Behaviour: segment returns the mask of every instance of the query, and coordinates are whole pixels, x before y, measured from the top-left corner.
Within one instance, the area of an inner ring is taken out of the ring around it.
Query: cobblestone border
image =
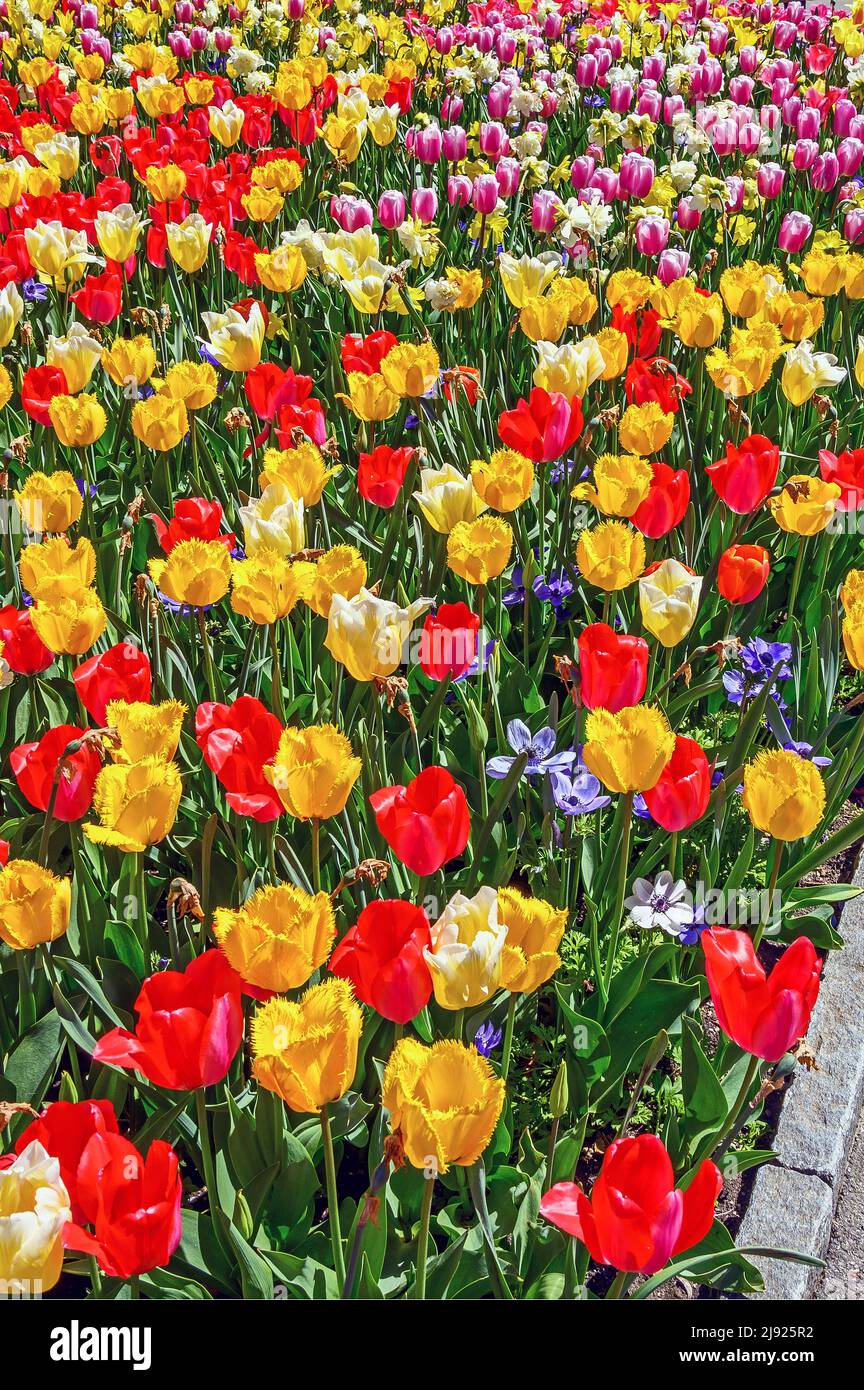
[[[846,903],[838,929],[845,947],[829,956],[820,993],[806,1038],[820,1070],[797,1069],[795,1080],[783,1102],[773,1146],[777,1160],[760,1168],[735,1242],[740,1245],[769,1245],[795,1249],[823,1259],[829,1245],[832,1221],[864,1097],[864,894]],[[806,1266],[767,1259],[755,1259],[765,1279],[765,1292],[752,1296],[759,1299],[800,1300],[808,1298],[821,1271]],[[864,857],[862,852],[852,882],[864,889]]]

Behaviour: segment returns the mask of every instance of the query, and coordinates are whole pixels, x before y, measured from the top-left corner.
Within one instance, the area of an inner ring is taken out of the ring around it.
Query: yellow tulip
[[[61,1277],[64,1254],[63,1228],[71,1219],[70,1198],[61,1177],[59,1159],[49,1155],[41,1143],[34,1140],[7,1166],[0,1169],[0,1279],[5,1297],[27,1299],[40,1296],[55,1287]]]
[[[675,747],[675,737],[664,715],[659,709],[646,705],[623,707],[616,715],[602,708],[590,712],[586,720],[583,759],[590,772],[611,792],[627,794],[649,790],[655,786]]]
[[[567,327],[567,316],[565,307],[550,297],[536,297],[527,301],[520,310],[518,323],[524,334],[533,342],[543,341],[557,343]]]
[[[96,567],[96,558],[92,543],[85,537],[79,538],[73,546],[62,536],[24,547],[20,557],[20,571],[22,582],[29,593],[37,600],[43,599],[53,601],[78,594],[94,582]]]
[[[431,930],[431,948],[424,948],[424,958],[431,971],[435,998],[440,1007],[450,1010],[475,1007],[490,998],[498,988],[501,975],[501,956],[508,930],[499,919],[497,894],[493,888],[483,887],[470,899],[460,893],[453,896]]]
[[[69,879],[56,877],[51,871],[32,861],[13,858],[0,873],[0,940],[14,950],[33,949],[38,945],[55,940],[64,935],[69,925],[71,902],[71,884]]]
[[[358,594],[350,599],[335,594],[331,601],[325,647],[346,669],[355,680],[365,682],[391,675],[402,662],[403,648],[416,618],[432,606],[433,599],[417,599],[404,609],[361,588]]]
[[[573,396],[584,397],[590,385],[603,376],[606,369],[606,362],[596,338],[588,337],[578,343],[556,346],[549,342],[537,342],[539,359],[533,374],[533,384],[549,392],[559,392],[569,398]],[[625,338],[625,362],[626,358],[626,342]]]
[[[602,455],[595,460],[593,471],[593,485],[587,482],[577,484],[572,490],[572,495],[579,500],[589,501],[605,515],[628,518],[633,516],[648,494],[653,477],[652,469],[647,460],[637,455],[625,454],[621,455]]]
[[[105,766],[98,775],[94,787],[93,806],[101,824],[86,824],[83,830],[92,843],[118,848],[125,852],[143,853],[147,846],[157,843],[170,833],[175,821],[182,792],[182,779],[177,765],[158,756],[149,755],[133,763],[116,763]]]
[[[825,250],[813,249],[804,258],[801,265],[801,273],[807,292],[823,297],[829,297],[835,295],[843,288],[846,275],[846,264],[845,257],[831,254]]]
[[[624,313],[632,314],[643,308],[648,301],[653,289],[653,282],[650,277],[634,270],[626,269],[612,273],[608,280],[605,295],[607,303],[610,307],[620,307]]]
[[[589,322],[594,316],[598,307],[597,298],[586,281],[577,276],[566,277],[560,276],[553,281],[546,295],[547,300],[556,306],[563,309],[567,317],[567,323],[571,326],[581,326]]]
[[[473,521],[460,521],[450,532],[447,543],[447,563],[450,569],[469,584],[484,585],[501,574],[510,561],[513,545],[513,533],[509,524],[498,516],[484,515]]]
[[[135,253],[139,238],[144,225],[140,215],[130,203],[116,205],[112,210],[99,210],[96,215],[94,229],[99,246],[107,259],[123,264]]]
[[[101,600],[95,590],[87,588],[62,597],[37,600],[30,610],[32,624],[41,641],[55,654],[81,655],[88,651],[103,633],[107,620]]]
[[[318,447],[309,440],[289,450],[265,449],[262,471],[259,475],[259,485],[263,492],[272,482],[279,482],[286,486],[293,499],[304,503],[304,507],[316,505],[320,500],[327,480],[339,471],[339,465],[328,468]]]
[[[273,221],[281,214],[284,206],[284,196],[278,189],[265,187],[259,184],[252,184],[248,192],[242,195],[241,200],[242,205],[247,215],[255,223],[265,223]]]
[[[843,619],[842,628],[842,635],[845,652],[850,663],[855,670],[864,670],[864,606],[859,602],[849,611]]]
[[[819,826],[825,806],[826,796],[822,774],[813,762],[788,749],[761,750],[744,769],[742,804],[755,828],[781,841],[792,841],[809,836]]]
[[[246,554],[253,557],[262,550],[272,550],[286,557],[296,554],[305,548],[305,538],[304,505],[302,501],[296,501],[285,484],[277,481],[269,484],[260,498],[239,509],[239,514],[244,530]]]
[[[514,993],[531,993],[553,976],[561,964],[558,948],[562,938],[567,917],[566,909],[557,909],[543,899],[527,897],[512,887],[498,888],[498,917],[508,930],[502,953],[501,987]]]
[[[85,393],[78,396],[55,395],[49,402],[48,411],[50,420],[60,443],[69,448],[83,448],[93,444],[103,435],[107,426],[107,416],[99,401],[92,395]]]
[[[748,319],[759,313],[765,303],[766,293],[765,276],[762,266],[752,261],[746,261],[741,265],[725,270],[720,277],[720,293],[730,314]]]
[[[269,625],[287,616],[308,590],[308,566],[290,563],[285,556],[273,549],[261,548],[244,560],[234,562],[231,605],[234,612],[247,617],[256,624]]]
[[[13,339],[24,312],[24,302],[15,284],[11,282],[0,289],[0,348],[5,348]]]
[[[70,393],[74,395],[84,390],[90,381],[94,370],[101,358],[102,346],[99,340],[92,336],[81,323],[73,323],[64,337],[49,336],[46,349],[46,363],[62,369]]]
[[[28,255],[40,278],[54,283],[58,289],[64,289],[67,281],[76,281],[83,276],[87,263],[95,260],[88,250],[86,231],[67,229],[58,221],[46,222],[39,218],[34,226],[25,228],[24,234]]]
[[[117,386],[135,389],[148,382],[156,368],[156,354],[150,337],[142,334],[130,339],[118,338],[108,347],[103,347],[101,354],[101,363],[104,370],[109,377]]]
[[[672,648],[689,633],[696,619],[703,578],[691,573],[687,567],[673,558],[668,558],[639,580],[639,597],[642,622],[645,629],[665,647]]]
[[[475,491],[488,505],[501,512],[510,512],[521,506],[529,497],[534,479],[534,466],[531,460],[512,449],[500,449],[492,454],[488,461],[476,460],[472,463],[471,480]]]
[[[328,617],[334,594],[338,594],[347,599],[353,598],[364,587],[367,577],[367,565],[360,552],[353,546],[344,545],[331,548],[312,565],[309,592],[306,601],[311,609],[321,617]]]
[[[347,376],[348,388],[348,395],[337,393],[336,398],[345,403],[355,416],[365,422],[380,422],[391,418],[399,408],[399,395],[388,385],[380,372],[368,375],[351,371]]]
[[[551,253],[541,258],[535,258],[525,255],[518,259],[505,252],[498,257],[498,268],[503,288],[510,303],[517,309],[521,309],[529,300],[540,297],[560,271],[560,259]]]
[[[213,228],[199,213],[190,213],[179,223],[168,222],[165,227],[168,251],[174,261],[187,273],[193,273],[201,269],[208,256],[210,239]]]
[[[210,106],[208,110],[208,123],[210,132],[223,147],[231,147],[237,143],[241,136],[245,116],[244,111],[232,101],[227,100],[222,107]]]
[[[253,301],[246,318],[238,309],[230,308],[224,313],[205,312],[202,317],[207,329],[210,341],[209,346],[214,357],[226,370],[245,373],[259,365],[266,328],[265,321],[258,303]]]
[[[289,727],[283,730],[273,763],[263,768],[265,778],[274,788],[288,813],[298,819],[328,819],[342,812],[361,769],[361,760],[355,757],[349,739],[330,723],[304,728]]]
[[[255,254],[255,265],[260,280],[264,287],[274,292],[290,294],[296,291],[307,277],[307,266],[301,250],[297,246],[286,244],[271,252]]]
[[[173,164],[169,164],[163,167],[153,166],[147,169],[144,180],[148,191],[155,202],[168,202],[175,201],[182,197],[186,187],[187,177],[185,171]]]
[[[218,603],[227,593],[230,585],[232,562],[227,548],[219,540],[207,541],[192,539],[178,542],[165,559],[155,559],[148,562],[149,573],[158,590],[175,603],[191,607],[203,607]]]
[[[629,351],[629,346],[625,333],[613,328],[606,328],[600,330],[596,335],[596,340],[604,362],[604,368],[601,374],[601,379],[606,381],[614,379],[623,374],[627,366]]]
[[[437,382],[440,372],[440,364],[438,354],[431,342],[418,345],[410,344],[400,344],[392,348],[383,359],[380,366],[381,374],[388,388],[401,398],[418,398],[427,394]]]
[[[300,1113],[317,1113],[326,1105],[340,1099],[350,1087],[354,1078],[363,1017],[349,982],[340,978],[330,978],[308,989],[296,1003],[278,995],[267,1001],[258,1011],[252,1023],[252,1074],[259,1085],[277,1094],[291,1110]]]
[[[687,295],[679,304],[673,323],[673,329],[676,335],[685,346],[704,348],[712,346],[718,339],[723,329],[724,323],[723,303],[719,295],[715,293],[705,296],[697,293],[688,280],[693,292]]]
[[[784,394],[793,406],[797,407],[809,401],[816,391],[823,391],[840,383],[846,375],[845,368],[840,367],[834,354],[814,352],[811,345],[806,339],[794,346],[786,353],[781,378],[781,386]]]
[[[607,592],[614,592],[627,587],[638,578],[645,566],[645,544],[642,534],[621,522],[612,521],[602,523],[581,532],[576,549],[577,566],[587,582]]]
[[[20,489],[15,491],[14,496],[18,509],[27,528],[34,532],[63,533],[77,521],[82,514],[83,502],[73,475],[65,470],[58,470],[49,476],[37,470],[29,475]]]
[[[675,415],[664,412],[658,402],[651,401],[643,405],[629,405],[625,410],[619,424],[619,439],[624,450],[635,455],[647,456],[662,449],[671,437],[675,421]]]
[[[292,885],[278,884],[261,887],[237,910],[217,908],[213,922],[213,934],[233,967],[245,981],[257,988],[282,993],[301,987],[328,958],[335,939],[335,916],[329,895],[321,891],[313,896]]]
[[[451,1165],[466,1167],[476,1162],[490,1143],[504,1104],[505,1085],[477,1049],[452,1040],[440,1041],[428,1048],[413,1037],[401,1039],[390,1054],[383,1078],[382,1105],[389,1112],[391,1127],[399,1136],[410,1164],[419,1169],[443,1175]]]
[[[166,395],[175,401],[182,402],[188,412],[202,409],[212,403],[216,396],[218,387],[217,373],[211,364],[207,362],[195,363],[184,360],[173,364],[168,368],[161,394]]]
[[[169,761],[176,755],[187,706],[173,699],[154,704],[137,701],[111,700],[106,706],[106,720],[108,725],[116,729],[121,743],[109,749],[113,761],[120,763],[136,763],[149,756]]]
[[[778,528],[802,536],[812,536],[824,530],[835,515],[837,500],[841,495],[841,489],[837,483],[823,481],[819,478],[801,474],[790,476],[777,496],[768,498],[767,502]]]
[[[429,525],[440,534],[449,534],[459,522],[471,522],[487,510],[487,504],[474,485],[473,478],[465,478],[453,465],[447,464],[439,470],[424,468],[420,469],[420,487],[413,495]]]
[[[176,447],[188,432],[189,424],[186,408],[182,400],[175,400],[169,394],[159,392],[137,402],[132,409],[132,427],[134,435],[150,449],[160,452],[166,452]]]

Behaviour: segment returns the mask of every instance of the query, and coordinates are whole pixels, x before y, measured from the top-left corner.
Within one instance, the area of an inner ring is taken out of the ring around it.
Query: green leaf
[[[53,1080],[63,1047],[63,1029],[61,1019],[55,1009],[45,1015],[26,1033],[9,1057],[4,1070],[5,1079],[14,1087],[16,1100],[28,1103],[38,1108]]]
[[[682,1021],[682,1090],[684,1102],[684,1133],[695,1155],[706,1136],[713,1137],[727,1117],[729,1108],[722,1085],[698,1040],[698,1029],[693,1020],[685,1015]]]

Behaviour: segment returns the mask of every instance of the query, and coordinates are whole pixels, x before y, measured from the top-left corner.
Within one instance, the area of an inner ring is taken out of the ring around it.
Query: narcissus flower
[[[132,428],[135,436],[149,448],[159,452],[166,452],[176,447],[188,432],[189,426],[187,410],[183,401],[175,399],[169,394],[160,392],[137,402],[132,409]]]
[[[398,858],[414,873],[424,877],[435,872],[465,849],[470,831],[470,819],[465,792],[444,767],[424,768],[407,786],[396,785],[380,789],[369,797],[379,831]]]
[[[391,1052],[383,1078],[382,1105],[389,1113],[392,1130],[399,1133],[409,1163],[424,1171],[434,1162],[434,1172],[444,1174],[451,1165],[468,1166],[476,1162],[490,1142],[504,1104],[506,1086],[476,1049],[448,1039],[427,1047],[414,1038],[402,1038]]]
[[[666,647],[673,647],[690,632],[696,617],[702,585],[702,577],[693,574],[682,562],[669,558],[650,568],[639,580],[640,612],[644,628]]]
[[[675,739],[664,714],[654,706],[639,705],[624,708],[614,714],[602,708],[592,711],[586,720],[583,759],[590,772],[600,780],[609,791],[623,793],[644,792],[655,785],[674,751]]]
[[[297,1003],[276,995],[259,1009],[252,1023],[252,1074],[259,1085],[277,1094],[291,1110],[301,1113],[319,1113],[323,1106],[340,1099],[351,1086],[356,1070],[358,1048],[363,1021],[362,1011],[347,980],[332,977],[306,991]]]
[[[325,645],[337,661],[342,663],[356,681],[370,681],[375,677],[384,677],[392,674],[403,661],[403,648],[416,618],[432,607],[433,599],[420,598],[403,608],[394,603],[380,599],[364,587],[354,598],[346,599],[335,593],[331,601]]]
[[[509,563],[513,545],[513,533],[509,524],[500,517],[485,514],[474,521],[460,521],[450,532],[447,543],[447,563],[453,572],[468,583],[478,585],[485,584],[500,575]]]
[[[72,474],[65,470],[58,470],[50,475],[35,471],[28,476],[21,488],[14,492],[15,500],[25,525],[32,531],[58,533],[64,532],[81,517],[83,504],[82,499]]]
[[[182,792],[181,773],[176,764],[149,754],[135,763],[127,764],[116,763],[103,768],[95,782],[93,804],[101,823],[84,825],[85,833],[93,843],[114,846],[126,852],[143,852],[148,845],[157,843],[170,833],[175,820]]]
[[[530,459],[512,450],[504,449],[493,453],[488,461],[474,460],[471,471],[471,480],[475,491],[487,505],[501,512],[510,512],[521,506],[529,497],[534,479],[534,466]]]
[[[297,819],[329,819],[342,811],[361,770],[361,760],[354,756],[350,740],[331,723],[303,728],[287,728],[283,732],[272,764],[263,769],[264,776],[277,793],[286,811]]]
[[[671,1259],[698,1244],[711,1230],[716,1202],[722,1188],[722,1174],[710,1159],[703,1160],[685,1191],[675,1187],[675,1174],[668,1154],[659,1136],[645,1134],[617,1139],[605,1150],[601,1171],[588,1198],[577,1183],[558,1182],[541,1198],[540,1213],[564,1232],[582,1241],[596,1262],[649,1276],[663,1268]]]
[[[193,959],[183,972],[164,970],[149,976],[144,982],[133,1007],[138,1017],[135,1033],[117,1026],[103,1035],[95,1045],[94,1060],[140,1072],[157,1087],[186,1091],[215,1084],[224,1078],[240,1046],[243,1032],[241,981],[221,950],[212,949]]]
[[[577,543],[576,558],[579,571],[589,583],[607,592],[614,592],[627,587],[638,578],[645,566],[645,544],[642,535],[622,522],[611,521],[583,530]]]
[[[806,1033],[819,990],[821,963],[809,938],[800,937],[784,951],[767,977],[756,955],[751,937],[745,931],[715,927],[702,934],[706,973],[715,1013],[723,1031],[744,1050],[769,1062],[777,1062]]]
[[[113,761],[121,763],[136,763],[149,755],[167,761],[173,758],[177,750],[187,707],[179,701],[168,700],[155,704],[144,701],[130,701],[118,699],[109,702],[105,712],[106,723],[116,729],[120,739],[120,745],[109,748]]]
[[[172,549],[166,560],[152,560],[148,562],[148,570],[157,589],[173,602],[192,607],[208,606],[219,602],[228,592],[232,571],[232,563],[227,549],[218,541],[202,541],[193,539],[182,541]]]
[[[811,761],[788,749],[761,750],[744,769],[743,805],[754,826],[777,840],[792,841],[808,836],[819,826],[825,806],[826,795],[823,777],[818,767]]]
[[[29,860],[10,860],[0,875],[0,940],[15,950],[32,949],[41,944],[55,940],[65,934],[69,924],[71,901],[71,885],[69,879],[59,878],[46,868]]]
[[[383,899],[371,902],[360,914],[355,925],[350,928],[334,951],[329,964],[332,974],[351,981],[358,999],[374,1008],[381,1016],[399,1024],[408,1023],[426,1006],[432,993],[432,977],[422,954],[431,941],[428,918],[423,908],[401,900]]]
[[[508,931],[503,948],[500,983],[501,987],[515,993],[531,993],[552,976],[561,964],[558,951],[567,917],[566,909],[557,909],[542,899],[525,896],[512,887],[498,889],[498,917]]]
[[[237,910],[218,908],[214,914],[213,934],[232,965],[244,981],[260,989],[282,993],[306,984],[312,973],[326,961],[335,938],[335,923],[333,909],[328,893],[319,892],[313,896],[292,885],[278,884],[261,887]]]
[[[824,530],[834,516],[841,493],[839,484],[801,474],[790,476],[777,495],[768,499],[768,504],[777,525],[782,530],[802,536],[812,536]]]
[[[35,1290],[50,1291],[60,1279],[63,1264],[64,1232],[71,1219],[70,1198],[61,1178],[59,1160],[47,1153],[42,1144],[34,1139],[7,1167],[0,1167],[0,1280],[7,1296],[31,1298]]]
[[[450,1010],[474,1007],[490,998],[499,985],[502,965],[501,956],[508,929],[499,919],[497,894],[493,888],[483,887],[471,899],[458,892],[452,897],[431,930],[431,946],[423,952],[431,972],[435,998],[440,1007]]]

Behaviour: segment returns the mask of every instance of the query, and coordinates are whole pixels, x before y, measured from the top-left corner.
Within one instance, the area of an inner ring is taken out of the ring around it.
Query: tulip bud
[[[550,1091],[549,1106],[551,1116],[553,1120],[558,1120],[565,1115],[569,1107],[569,1090],[566,1060],[562,1060],[554,1082]]]

